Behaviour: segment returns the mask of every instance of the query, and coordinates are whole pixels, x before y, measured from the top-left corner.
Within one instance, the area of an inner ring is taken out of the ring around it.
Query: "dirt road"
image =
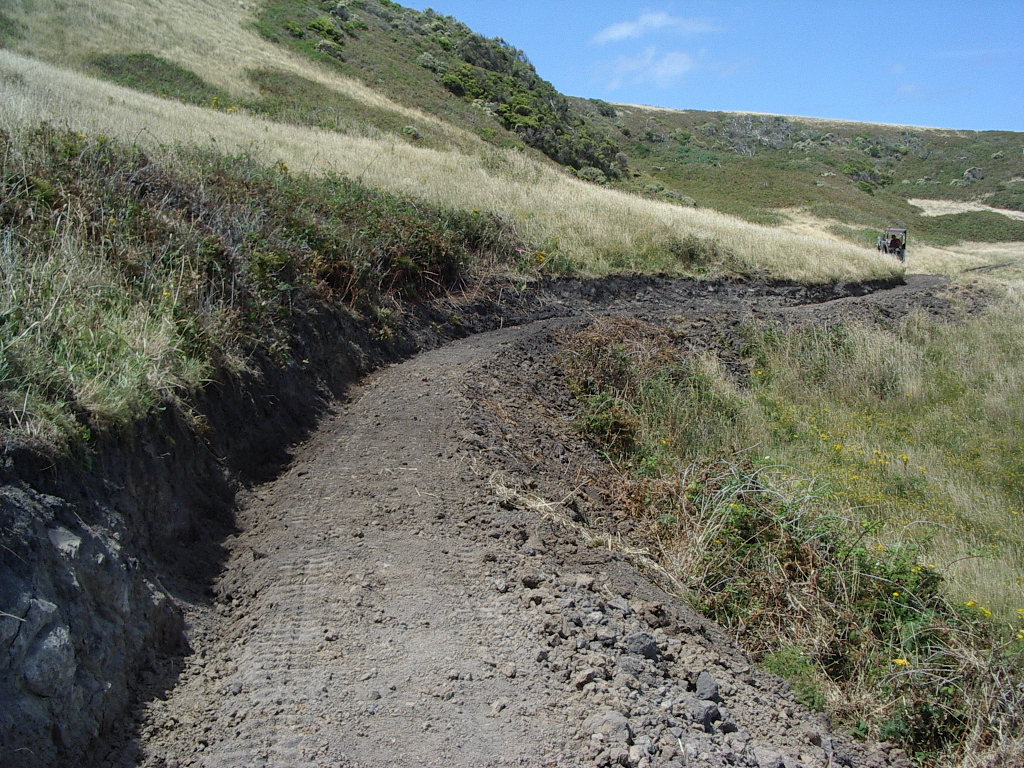
[[[726,766],[895,766],[907,764],[900,750],[831,734],[823,717],[799,708],[780,680],[760,673],[710,625],[638,572],[624,557],[579,539],[565,521],[606,504],[584,483],[599,461],[571,429],[574,405],[552,360],[562,330],[584,323],[588,314],[626,313],[688,326],[695,346],[727,345],[738,323],[752,318],[897,318],[914,306],[948,312],[941,280],[920,278],[896,289],[809,304],[797,290],[671,282],[601,296],[564,298],[566,316],[473,336],[380,371],[331,414],[276,481],[251,490],[212,607],[198,598],[187,614],[193,652],[166,692],[157,678],[132,733],[105,758],[110,765],[185,766]]]

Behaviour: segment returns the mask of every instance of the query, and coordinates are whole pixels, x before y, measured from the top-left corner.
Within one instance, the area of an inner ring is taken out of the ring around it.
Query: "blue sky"
[[[684,109],[733,110],[965,129],[1024,131],[1024,0],[950,0],[872,2],[860,0],[754,2],[709,0],[652,2],[535,0],[435,0],[406,3],[402,4],[453,16],[487,37],[501,37],[524,51],[542,76],[568,95]]]

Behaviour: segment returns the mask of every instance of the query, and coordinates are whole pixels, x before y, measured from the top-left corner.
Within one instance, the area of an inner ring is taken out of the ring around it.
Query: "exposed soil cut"
[[[453,335],[520,320],[524,324],[471,335],[378,371],[329,407],[316,430],[294,449],[289,465],[277,478],[243,492],[234,531],[220,543],[227,561],[210,593],[179,571],[166,576],[185,612],[190,656],[164,656],[140,683],[137,718],[121,728],[94,757],[96,764],[163,766],[714,766],[908,766],[901,750],[831,733],[826,719],[796,705],[784,682],[757,671],[718,629],[654,583],[626,557],[578,539],[574,522],[614,526],[616,512],[586,480],[602,470],[599,459],[571,427],[576,408],[554,361],[560,335],[600,314],[632,315],[685,330],[693,348],[715,348],[739,367],[738,324],[757,318],[775,322],[866,320],[891,324],[916,307],[939,316],[953,314],[946,283],[920,275],[899,286],[808,286],[618,278],[595,282],[563,281],[507,304],[463,302],[449,326]]]

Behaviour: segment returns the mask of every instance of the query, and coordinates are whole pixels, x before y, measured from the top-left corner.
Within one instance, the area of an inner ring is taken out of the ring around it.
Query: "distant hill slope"
[[[819,220],[829,235],[870,247],[882,226],[908,225],[916,241],[944,247],[964,241],[1024,242],[1024,224],[983,208],[940,217],[924,216],[908,197],[974,202],[1000,209],[1024,210],[1024,133],[967,132],[740,113],[679,111],[566,97],[538,75],[525,53],[503,39],[486,39],[452,17],[409,9],[388,0],[269,0],[255,7],[215,0],[200,8],[183,0],[138,4],[117,11],[88,1],[69,8],[52,0],[38,0],[32,4],[10,5],[0,18],[0,44],[152,93],[225,109],[242,108],[281,121],[367,136],[389,135],[418,146],[476,154],[481,142],[551,160],[586,180],[675,205],[710,208],[772,227],[787,222],[789,209],[800,209]]]

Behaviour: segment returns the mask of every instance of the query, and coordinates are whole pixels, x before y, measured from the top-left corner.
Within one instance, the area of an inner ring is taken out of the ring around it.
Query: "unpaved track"
[[[620,558],[578,542],[569,530],[495,494],[490,478],[503,458],[516,455],[511,427],[488,443],[468,429],[467,419],[486,397],[489,411],[514,424],[516,408],[531,408],[539,425],[560,421],[560,447],[532,455],[567,477],[595,458],[570,437],[571,403],[526,402],[522,380],[514,403],[502,403],[501,365],[515,365],[524,348],[538,351],[519,372],[552,385],[550,350],[559,331],[575,321],[555,319],[471,337],[374,374],[345,406],[340,404],[277,481],[254,490],[241,515],[242,533],[228,543],[233,556],[216,590],[215,611],[196,603],[188,613],[194,649],[174,687],[143,705],[134,738],[108,757],[110,764],[166,766],[558,766],[624,764],[638,766],[729,765],[765,766],[902,765],[899,750],[830,739],[822,718],[802,711],[776,680],[751,670],[743,657],[689,609],[652,586]],[[759,313],[757,299],[738,288],[731,297],[716,297],[691,291],[670,301],[649,290],[599,308],[687,320],[706,338]],[[777,295],[765,303],[760,314],[897,315],[918,304],[935,309],[942,283],[933,280],[872,298],[848,298],[820,308],[781,310]],[[698,679],[705,671],[721,686],[722,718],[711,718]],[[586,718],[611,712],[626,719],[595,722]]]
[[[523,628],[506,616],[511,598],[485,586],[486,572],[500,570],[484,560],[485,545],[468,539],[464,519],[491,511],[482,471],[465,455],[444,447],[459,444],[458,402],[466,369],[492,353],[495,345],[523,331],[508,330],[456,343],[375,375],[352,405],[333,417],[301,451],[289,473],[254,499],[246,515],[255,525],[235,545],[237,556],[224,582],[222,598],[235,603],[230,637],[211,650],[204,666],[164,702],[153,706],[157,726],[173,727],[159,748],[181,759],[196,748],[204,765],[535,765],[540,744],[556,753],[566,727],[545,714],[562,706],[554,695],[536,699],[536,682],[526,673],[538,652],[523,636]],[[532,711],[524,717],[496,716],[491,704],[503,698],[510,702],[530,698]]]

